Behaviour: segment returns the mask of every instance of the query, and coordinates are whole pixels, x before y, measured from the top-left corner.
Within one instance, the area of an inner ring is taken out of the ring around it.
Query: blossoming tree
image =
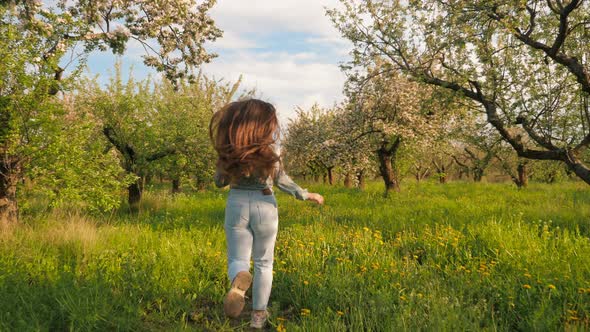
[[[342,8],[327,11],[335,25],[354,46],[352,53],[354,65],[368,63],[376,56],[382,57],[391,65],[407,74],[428,84],[445,88],[465,98],[478,108],[501,137],[523,158],[561,161],[580,178],[590,184],[590,157],[588,149],[590,142],[590,110],[588,100],[590,92],[590,69],[589,64],[590,22],[588,18],[590,2],[582,0],[559,1],[551,0],[490,1],[486,0],[468,1],[419,1],[341,0]]]
[[[60,113],[55,106],[58,92],[68,89],[82,66],[87,55],[94,50],[111,50],[116,54],[122,54],[130,40],[137,43],[145,49],[144,61],[146,65],[153,67],[175,83],[180,79],[192,79],[191,69],[215,57],[204,49],[206,41],[213,41],[222,34],[207,13],[216,1],[174,1],[112,0],[80,1],[59,0],[45,4],[37,0],[10,0],[0,2],[0,55],[3,59],[0,68],[0,224],[14,223],[18,218],[16,197],[17,183],[22,180],[24,171],[30,168],[30,161],[39,154],[48,151],[43,140],[31,139],[43,136],[39,124],[52,124],[53,128]],[[65,68],[77,64],[68,78],[64,77]],[[45,137],[49,139],[49,132],[56,133],[45,128]],[[32,153],[22,153],[23,148]]]

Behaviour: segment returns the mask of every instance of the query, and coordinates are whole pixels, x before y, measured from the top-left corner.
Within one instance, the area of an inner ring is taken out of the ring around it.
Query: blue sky
[[[203,66],[203,71],[208,75],[233,81],[242,75],[244,88],[256,88],[260,97],[273,103],[277,108],[282,122],[295,115],[294,110],[297,106],[308,108],[316,101],[323,106],[330,106],[342,99],[342,87],[345,78],[337,65],[347,59],[350,44],[341,38],[339,34],[325,15],[324,5],[331,8],[337,6],[337,0],[219,0],[211,13],[217,24],[224,32],[224,37],[208,45],[208,49],[220,55],[210,63]],[[150,74],[155,75],[155,71],[144,66],[141,59],[144,50],[136,44],[130,43],[127,52],[121,59],[125,74],[132,65],[134,77],[142,78]],[[91,54],[88,60],[88,66],[91,74],[99,74],[105,82],[117,59],[109,52]]]

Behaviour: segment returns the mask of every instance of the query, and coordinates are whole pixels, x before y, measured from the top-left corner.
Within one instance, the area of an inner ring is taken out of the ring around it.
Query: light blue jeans
[[[225,230],[227,246],[228,270],[228,275],[231,282],[240,271],[249,271],[251,258],[254,262],[253,293],[253,310],[266,310],[271,291],[273,276],[274,247],[278,228],[278,216],[277,203],[274,195],[264,195],[261,190],[230,189],[225,211]]]

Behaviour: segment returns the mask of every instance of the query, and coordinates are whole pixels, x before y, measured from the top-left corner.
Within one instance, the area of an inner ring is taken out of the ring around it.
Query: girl
[[[269,314],[266,310],[271,290],[275,240],[278,228],[277,203],[272,190],[273,183],[281,190],[301,200],[308,200],[322,205],[325,199],[317,193],[309,193],[291,180],[282,167],[276,143],[279,136],[279,127],[275,108],[269,103],[254,98],[230,103],[214,114],[210,124],[210,137],[218,154],[217,169],[215,180],[217,187],[223,187],[229,184],[230,188],[225,210],[225,230],[227,245],[228,272],[231,288],[224,299],[224,311],[228,317],[238,317],[245,305],[244,295],[252,282],[252,277],[249,272],[251,255],[254,261],[253,304],[251,328],[263,328]]]

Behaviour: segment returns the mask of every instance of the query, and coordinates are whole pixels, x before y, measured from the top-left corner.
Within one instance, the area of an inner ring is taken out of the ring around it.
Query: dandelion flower
[[[340,316],[343,316],[344,314],[344,312],[340,311],[335,312]]]
[[[550,289],[554,289],[557,287],[555,285],[551,284],[550,283],[547,287]]]
[[[523,288],[528,289],[532,288],[531,287],[529,284],[525,284],[524,283]]]
[[[307,316],[311,313],[310,309],[304,308],[302,308],[301,311],[301,316]]]

